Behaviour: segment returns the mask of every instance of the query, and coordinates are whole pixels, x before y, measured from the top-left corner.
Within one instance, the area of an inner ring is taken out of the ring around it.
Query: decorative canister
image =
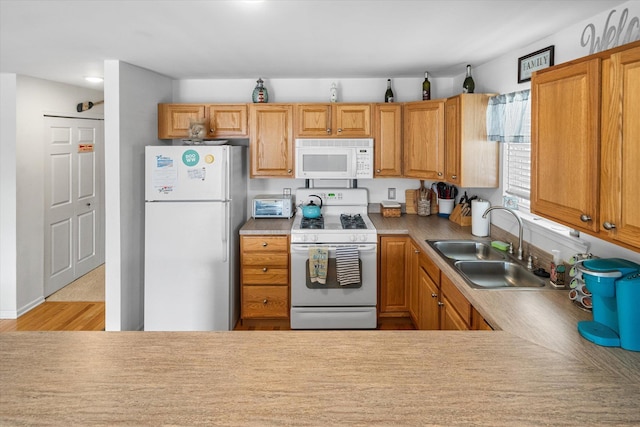
[[[431,205],[430,201],[427,197],[426,199],[419,199],[417,202],[417,215],[422,216],[429,216],[431,213]]]
[[[268,93],[266,87],[264,87],[264,82],[260,77],[257,81],[257,84],[253,91],[252,97],[253,103],[268,103]]]

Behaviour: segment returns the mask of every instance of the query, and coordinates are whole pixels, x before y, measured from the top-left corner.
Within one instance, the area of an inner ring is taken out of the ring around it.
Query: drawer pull
[[[269,271],[268,270],[268,268],[267,267],[263,267],[262,271],[265,272]]]
[[[583,222],[587,222],[591,221],[592,218],[588,215],[587,214],[583,214],[580,216],[580,220]]]
[[[269,301],[265,298],[263,301],[263,305],[264,303],[266,305],[268,302]]]
[[[616,225],[607,221],[603,223],[603,227],[607,230],[611,230],[616,228]]]
[[[436,293],[432,293],[431,296],[433,298],[437,298],[438,295]]]
[[[438,304],[438,306],[442,307],[443,305],[444,307],[444,303],[439,301]]]
[[[268,243],[267,242],[263,242],[262,245],[263,247],[267,247],[268,245]]]

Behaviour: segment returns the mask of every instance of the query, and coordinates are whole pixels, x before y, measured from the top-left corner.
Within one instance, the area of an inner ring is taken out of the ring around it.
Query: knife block
[[[449,220],[459,225],[464,227],[471,226],[472,222],[472,216],[463,216],[462,214],[463,204],[456,204],[449,217]]]

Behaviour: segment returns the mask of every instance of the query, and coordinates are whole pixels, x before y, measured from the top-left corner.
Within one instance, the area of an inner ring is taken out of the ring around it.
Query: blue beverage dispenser
[[[609,259],[589,259],[581,262],[576,266],[581,272],[587,288],[592,294],[593,314],[593,321],[580,321],[577,326],[579,332],[584,338],[601,346],[618,347],[634,351],[640,351],[640,265],[627,260],[616,258]]]

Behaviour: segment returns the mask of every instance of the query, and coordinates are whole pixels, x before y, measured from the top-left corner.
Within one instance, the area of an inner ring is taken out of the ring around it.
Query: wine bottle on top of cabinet
[[[393,92],[391,88],[391,79],[388,79],[387,82],[387,87],[384,98],[384,102],[386,103],[390,103],[394,102],[394,96]]]
[[[471,65],[467,65],[466,68],[466,77],[463,83],[463,93],[474,93],[475,85],[474,81],[471,75]]]
[[[425,72],[425,79],[422,85],[422,100],[430,100],[431,98],[431,93],[430,82],[428,78],[428,72]]]

